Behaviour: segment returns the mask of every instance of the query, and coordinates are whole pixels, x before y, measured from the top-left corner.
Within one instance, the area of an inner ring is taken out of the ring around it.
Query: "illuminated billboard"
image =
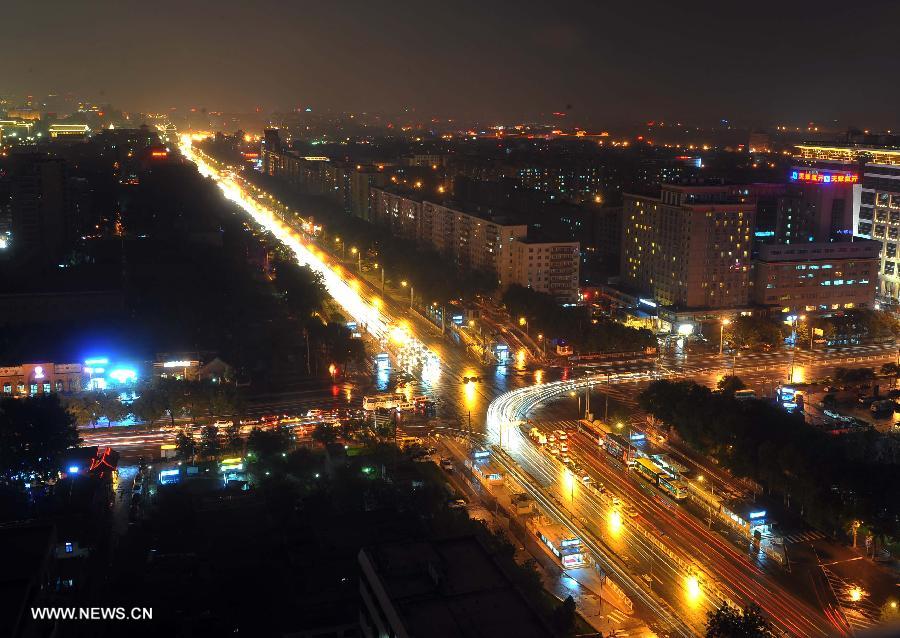
[[[831,183],[848,184],[854,184],[859,182],[859,175],[848,171],[838,171],[818,169],[801,169],[792,169],[790,173],[790,181],[795,182],[833,184]]]

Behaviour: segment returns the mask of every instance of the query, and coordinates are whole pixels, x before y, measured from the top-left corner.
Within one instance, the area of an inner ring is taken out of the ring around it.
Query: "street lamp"
[[[358,261],[358,272],[361,273],[361,259],[362,251],[359,250],[355,247],[351,247],[351,254],[353,254],[357,255]]]
[[[405,280],[400,281],[402,287],[410,287],[410,309],[413,309],[414,289],[410,283]]]
[[[731,323],[731,319],[725,318],[721,320],[720,331],[720,348],[719,355],[722,356],[724,351],[724,331],[725,327]]]
[[[524,326],[525,328],[526,334],[528,334],[528,322],[527,318],[523,316],[519,318],[519,326]]]

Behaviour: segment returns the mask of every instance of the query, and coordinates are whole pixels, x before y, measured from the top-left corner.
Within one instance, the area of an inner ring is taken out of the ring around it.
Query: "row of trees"
[[[676,382],[661,380],[652,383],[639,397],[640,406],[675,431],[680,438],[704,455],[710,456],[737,475],[749,477],[765,486],[769,492],[782,495],[789,504],[798,506],[802,515],[820,527],[835,531],[846,528],[850,521],[862,520],[877,534],[894,536],[900,532],[900,524],[892,513],[900,510],[900,493],[893,488],[899,468],[894,456],[884,451],[885,437],[875,432],[852,433],[835,438],[807,425],[801,415],[788,414],[773,404],[761,400],[739,401],[727,393],[714,393],[708,388],[689,381]]]
[[[117,393],[106,391],[87,392],[64,400],[64,406],[77,426],[95,425],[106,421],[108,425],[115,421],[120,421],[132,415],[137,419],[151,425],[165,419],[174,425],[177,418],[189,417],[196,423],[225,419],[238,420],[243,415],[245,403],[240,389],[230,385],[216,384],[205,381],[191,381],[168,378],[160,378],[141,386],[137,397],[129,403],[123,402]]]
[[[517,285],[512,285],[503,293],[503,302],[513,318],[526,317],[533,332],[543,332],[550,336],[563,338],[584,352],[640,351],[656,345],[656,339],[651,331],[644,329],[635,329],[605,318],[593,319],[585,308],[562,308],[551,295]]]
[[[442,304],[454,299],[492,293],[498,287],[495,274],[478,271],[458,271],[452,262],[437,252],[420,246],[414,241],[393,235],[389,228],[376,225],[344,212],[339,205],[323,197],[299,193],[293,186],[273,177],[255,173],[248,176],[294,209],[307,211],[326,227],[321,239],[331,249],[341,249],[341,243],[349,254],[349,247],[354,247],[363,253],[365,260],[385,269],[386,281],[397,286],[401,280],[406,280],[419,292],[427,291],[426,304],[435,301]]]

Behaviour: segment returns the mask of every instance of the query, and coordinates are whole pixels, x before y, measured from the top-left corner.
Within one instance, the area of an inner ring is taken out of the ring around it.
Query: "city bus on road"
[[[404,394],[400,393],[390,393],[371,396],[365,396],[363,402],[363,410],[368,411],[373,411],[379,409],[392,409],[401,408],[408,403]]]
[[[687,491],[683,483],[674,476],[661,468],[651,460],[647,458],[639,458],[636,462],[634,467],[643,478],[661,490],[677,500],[681,500],[687,497]]]

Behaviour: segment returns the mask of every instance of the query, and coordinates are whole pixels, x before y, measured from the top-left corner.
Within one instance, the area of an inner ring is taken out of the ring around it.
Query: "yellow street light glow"
[[[690,574],[685,578],[685,588],[688,599],[692,602],[696,602],[700,597],[702,593],[701,586],[698,578],[696,575]]]
[[[408,282],[405,280],[403,280],[400,282],[402,287],[404,287],[408,286]]]
[[[517,364],[521,366],[525,363],[526,355],[526,354],[524,349],[520,349],[517,353],[516,357],[517,363]]]
[[[853,602],[858,602],[862,599],[863,593],[862,589],[858,586],[854,586],[854,587],[850,589],[849,594],[850,600]]]
[[[618,510],[614,510],[609,513],[608,518],[608,526],[609,530],[613,535],[617,535],[621,532],[622,528],[622,519],[621,515]]]
[[[524,326],[526,322],[526,318],[524,317],[520,317],[518,321],[520,326]]]

